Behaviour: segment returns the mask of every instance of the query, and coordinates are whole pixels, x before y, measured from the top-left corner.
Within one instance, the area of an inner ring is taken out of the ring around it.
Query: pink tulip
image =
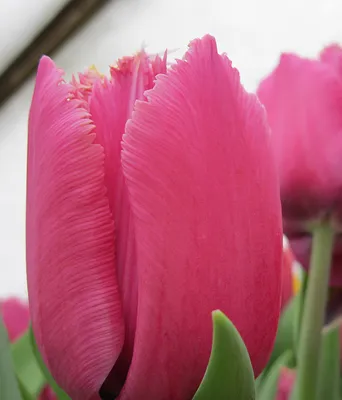
[[[340,78],[342,78],[342,47],[337,44],[333,44],[324,48],[320,55],[320,60],[325,63],[326,63],[335,69],[338,74],[339,74]]]
[[[12,343],[21,336],[29,326],[30,319],[29,308],[27,303],[14,297],[11,297],[6,299],[0,300],[0,314],[2,318],[8,334],[9,339]],[[40,395],[39,400],[55,400],[56,398],[52,391],[49,387],[45,387]]]
[[[276,398],[276,400],[290,400],[292,392],[293,387],[295,382],[295,375],[296,377],[295,371],[285,367],[283,367],[280,372],[280,374],[278,384],[278,390]]]
[[[341,172],[342,164],[342,77],[336,67],[336,63],[302,58],[292,54],[283,54],[277,67],[260,85],[258,92],[258,96],[266,108],[271,130],[280,178],[281,194],[285,233],[291,237],[291,233],[300,233],[307,230],[307,223],[329,213],[338,216],[342,211],[342,176]]]
[[[2,316],[4,324],[6,328],[10,342],[14,341],[23,334],[26,329],[28,328],[30,319],[28,304],[17,298],[11,297],[6,299],[0,300],[0,315]]]
[[[120,63],[109,78],[89,79],[87,93],[83,87],[62,81],[62,73],[47,56],[40,61],[29,121],[27,214],[27,267],[30,304],[34,331],[45,361],[56,380],[74,400],[99,399],[100,388],[122,400],[150,399],[167,400],[185,400],[193,396],[204,374],[210,354],[212,333],[211,311],[219,308],[234,322],[246,344],[257,376],[268,360],[276,332],[280,308],[282,241],[280,201],[268,129],[262,107],[254,95],[247,94],[240,84],[239,75],[225,55],[218,55],[214,38],[206,36],[192,42],[184,58],[166,72],[166,59],[151,59],[143,52]]]

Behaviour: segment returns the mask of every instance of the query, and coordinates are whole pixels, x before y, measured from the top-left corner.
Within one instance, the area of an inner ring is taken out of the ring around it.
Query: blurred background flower
[[[13,342],[19,338],[25,331],[28,327],[30,322],[30,317],[28,303],[16,297],[10,297],[8,298],[0,298],[0,317],[2,317],[5,327],[7,331],[10,342]],[[56,400],[56,398],[52,391],[49,387],[45,387],[40,395],[39,400]]]

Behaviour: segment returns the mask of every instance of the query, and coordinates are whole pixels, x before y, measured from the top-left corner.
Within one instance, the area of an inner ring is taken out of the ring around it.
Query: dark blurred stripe
[[[91,18],[92,18],[101,7],[113,0],[71,0],[55,17],[33,40],[6,69],[0,76],[0,106],[25,82],[36,69],[38,61],[42,54],[50,55],[66,40]]]

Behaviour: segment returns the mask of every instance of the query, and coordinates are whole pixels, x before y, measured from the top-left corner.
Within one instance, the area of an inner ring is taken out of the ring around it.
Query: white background
[[[342,2],[338,0],[133,0],[118,0],[112,2],[77,35],[66,44],[54,57],[59,66],[65,69],[68,76],[92,64],[96,64],[101,72],[105,72],[108,65],[114,62],[117,57],[129,54],[140,48],[144,44],[150,52],[162,52],[165,48],[178,49],[177,56],[181,55],[187,44],[193,38],[209,32],[217,37],[220,50],[226,52],[240,72],[242,80],[249,91],[255,90],[259,80],[275,66],[281,52],[292,51],[314,58],[324,45],[334,42],[342,42]],[[0,296],[12,294],[26,297],[25,258],[25,185],[27,117],[33,86],[33,78],[0,109]],[[67,0],[2,0],[0,15],[0,72],[19,50],[23,48],[41,26],[64,4]]]

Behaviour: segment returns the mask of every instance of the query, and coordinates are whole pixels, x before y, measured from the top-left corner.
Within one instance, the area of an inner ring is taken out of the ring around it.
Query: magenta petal
[[[17,339],[28,327],[30,318],[28,304],[20,299],[11,297],[6,299],[0,300],[0,314],[2,317],[6,328],[8,333],[9,339],[11,342]]]
[[[342,80],[342,47],[337,44],[333,44],[324,48],[320,55],[320,60],[323,62],[328,64],[337,71],[337,72]]]
[[[271,151],[269,134],[263,110],[255,96],[247,94],[240,85],[238,73],[227,58],[218,54],[215,41],[211,36],[192,42],[184,61],[180,61],[165,75],[158,76],[156,86],[147,94],[148,102],[139,102],[124,135],[122,161],[135,219],[139,286],[137,324],[133,359],[126,383],[120,396],[124,400],[142,398],[164,400],[184,400],[192,397],[202,379],[210,354],[212,332],[211,311],[219,308],[234,322],[246,343],[257,376],[266,364],[276,333],[280,306],[282,247],[281,215],[278,185]]]
[[[342,81],[336,72],[330,65],[318,61],[301,58],[291,54],[284,54],[274,72],[262,82],[258,90],[258,95],[261,101],[265,105],[272,132],[272,136],[279,170],[283,213],[285,219],[304,220],[317,217],[336,206],[342,208],[341,198],[342,176],[340,171],[342,148]]]
[[[45,387],[42,392],[40,396],[39,395],[39,400],[58,400],[56,396],[50,387]]]
[[[137,305],[137,271],[135,241],[133,222],[128,196],[127,188],[124,181],[121,164],[121,143],[126,123],[132,112],[136,99],[144,99],[144,91],[153,87],[156,74],[166,72],[166,53],[163,60],[158,57],[151,58],[142,50],[134,57],[126,57],[119,61],[118,67],[112,69],[112,80],[103,82],[99,81],[94,87],[90,103],[90,112],[97,129],[96,142],[103,146],[105,153],[105,179],[112,213],[114,217],[115,227],[115,241],[118,282],[120,290],[126,328],[125,335],[125,346],[115,371],[116,378],[124,382],[132,356],[135,329]]]
[[[48,57],[43,57],[40,62],[29,118],[27,204],[27,267],[30,308],[34,332],[45,361],[59,385],[66,390],[73,400],[97,399],[100,387],[120,354],[124,338],[124,327],[118,287],[116,280],[114,253],[114,227],[104,182],[104,155],[102,146],[93,143],[95,135],[92,123],[82,101],[70,97],[73,87],[62,82],[62,74]]]
[[[295,381],[296,374],[295,371],[285,367],[283,367],[280,372],[279,380],[278,385],[278,390],[276,398],[276,400],[290,400],[293,388]]]

